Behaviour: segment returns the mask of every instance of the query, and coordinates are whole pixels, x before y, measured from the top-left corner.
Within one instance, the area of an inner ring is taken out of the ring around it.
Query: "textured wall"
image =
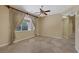
[[[10,42],[10,29],[9,16],[9,9],[4,6],[0,6],[0,45],[7,45],[5,44]],[[29,31],[17,32],[15,31],[16,36],[15,41],[19,41],[33,37],[34,37],[34,31]]]
[[[76,15],[76,19],[75,24],[76,28],[75,26],[75,47],[78,52],[79,52],[79,15]]]
[[[41,18],[40,21],[40,27],[39,25],[40,29],[40,35],[45,36],[51,37],[62,38],[63,36],[63,26],[62,15],[60,14],[56,14],[54,15],[48,16],[44,18]]]
[[[10,42],[9,41],[10,30],[9,19],[9,12],[8,8],[7,8],[4,6],[0,6],[0,45]]]

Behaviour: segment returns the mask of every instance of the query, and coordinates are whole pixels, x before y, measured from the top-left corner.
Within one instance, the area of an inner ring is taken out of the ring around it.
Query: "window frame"
[[[21,25],[20,23],[21,29],[20,31],[17,31],[15,28],[15,32],[21,32],[33,31],[35,29],[27,30],[22,30],[22,23]],[[29,17],[26,19],[28,20],[31,22],[31,21],[32,19],[30,18],[31,19],[31,20],[30,20],[29,20]],[[22,21],[27,20],[25,19],[23,19]],[[31,24],[32,26],[34,25],[32,24]]]

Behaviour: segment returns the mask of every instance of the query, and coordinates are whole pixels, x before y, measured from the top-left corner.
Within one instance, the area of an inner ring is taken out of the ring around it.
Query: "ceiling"
[[[42,5],[44,6],[43,10],[50,10],[52,11],[47,14],[50,15],[61,13],[67,10],[73,6],[71,5]],[[38,11],[39,13],[40,10],[38,9],[42,6],[40,5],[12,5],[10,6],[20,10],[27,12],[29,12],[35,15],[39,15]]]

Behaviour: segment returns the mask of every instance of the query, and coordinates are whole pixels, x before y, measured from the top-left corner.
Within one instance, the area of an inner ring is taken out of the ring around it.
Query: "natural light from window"
[[[31,18],[26,15],[20,24],[16,26],[16,31],[30,31],[34,30],[34,26]]]

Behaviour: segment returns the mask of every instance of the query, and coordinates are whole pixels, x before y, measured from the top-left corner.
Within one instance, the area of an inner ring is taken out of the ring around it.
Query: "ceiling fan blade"
[[[47,13],[43,13],[46,15],[47,15]]]
[[[48,14],[46,12],[42,12],[46,15]]]
[[[50,12],[50,10],[46,10],[45,12]]]
[[[40,12],[46,15],[48,14],[40,8]]]
[[[40,7],[40,12],[44,12],[43,11]]]

